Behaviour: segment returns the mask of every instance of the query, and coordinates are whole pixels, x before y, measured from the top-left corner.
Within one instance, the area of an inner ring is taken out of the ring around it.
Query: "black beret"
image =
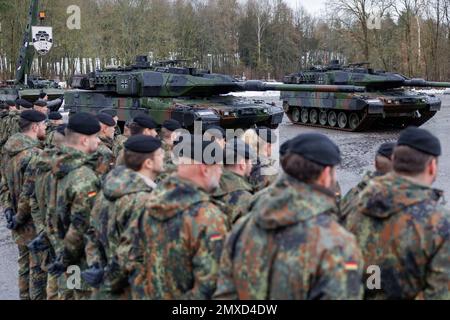
[[[254,130],[256,131],[256,132],[259,137],[264,141],[270,144],[276,143],[277,141],[277,137],[275,133],[270,129],[266,127],[260,127]]]
[[[133,120],[132,119],[128,119],[128,121],[127,119],[124,125],[125,127],[129,128],[130,126],[133,122]]]
[[[62,117],[61,113],[57,112],[50,112],[48,116],[48,119],[51,120],[59,120],[63,119],[63,115]]]
[[[140,115],[136,117],[132,120],[140,126],[144,128],[152,129],[156,129],[157,127],[157,125],[155,121],[150,117],[146,115]]]
[[[305,133],[307,134],[302,134],[291,140],[289,144],[289,152],[297,154],[305,158],[306,159],[323,166],[334,166],[340,163],[341,160],[340,151],[337,145],[326,136],[322,134],[314,133]]]
[[[172,119],[170,119],[163,122],[162,127],[170,131],[175,131],[181,128],[181,124],[176,120]]]
[[[216,125],[211,125],[206,128],[206,130],[210,135],[215,137],[217,138],[226,139],[226,133],[224,129],[220,126]]]
[[[224,153],[223,149],[217,143],[213,141],[207,141],[203,140],[203,136],[199,135],[181,135],[179,139],[175,145],[173,153],[175,157],[183,157],[191,159],[204,164],[209,165],[223,163],[223,159]]]
[[[430,155],[435,156],[440,156],[442,152],[441,149],[441,145],[439,139],[428,131],[424,129],[422,129],[415,127],[409,127],[402,131],[398,140],[397,145],[400,146],[408,146],[412,148]]]
[[[144,135],[136,135],[131,137],[126,141],[124,145],[127,150],[139,153],[151,153],[155,151],[160,148],[161,148],[162,143],[161,142],[158,138],[153,137]]]
[[[67,128],[67,124],[62,124],[60,125],[56,128],[56,130],[57,132],[64,136],[65,136],[65,129]]]
[[[101,129],[100,124],[96,117],[88,113],[82,112],[81,113],[77,113],[70,117],[69,119],[67,128],[77,133],[85,135],[93,135],[98,133]]]
[[[116,109],[110,108],[103,108],[105,109],[101,109],[99,113],[104,113],[110,115],[112,117],[116,117],[117,115],[118,114]]]
[[[34,110],[24,110],[20,115],[21,118],[27,120],[31,122],[42,122],[46,120],[47,118],[47,117],[44,113]]]
[[[45,107],[47,106],[47,102],[46,102],[42,100],[38,100],[34,102],[34,105],[41,107]]]
[[[116,123],[112,116],[106,113],[100,113],[97,115],[97,119],[103,124],[107,126],[112,127],[116,126]]]
[[[377,155],[383,156],[390,159],[392,157],[393,151],[396,145],[395,143],[383,143],[379,148],[377,151]]]
[[[6,104],[8,107],[11,106],[16,106],[16,102],[12,100],[8,100],[7,99]]]
[[[27,109],[31,109],[33,108],[33,104],[28,101],[24,99],[19,99],[17,100],[16,101],[16,105],[19,106],[20,106]]]
[[[44,99],[47,95],[45,92],[41,92],[39,95],[40,100],[41,99]]]
[[[280,146],[279,151],[280,156],[285,156],[288,151],[290,144],[291,140],[288,140],[286,141]]]
[[[248,160],[252,160],[256,158],[256,156],[250,146],[241,140],[239,139],[234,139],[226,143],[225,150],[225,164],[236,164],[238,158],[243,159],[241,158]]]

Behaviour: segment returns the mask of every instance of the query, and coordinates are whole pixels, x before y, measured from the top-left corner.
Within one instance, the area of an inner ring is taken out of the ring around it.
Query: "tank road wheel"
[[[292,111],[291,113],[292,117],[292,121],[295,123],[301,122],[300,121],[300,111],[299,109],[294,107],[293,109],[292,107]]]
[[[327,125],[328,118],[327,113],[326,111],[321,111],[319,114],[319,121],[320,125],[325,126]]]
[[[301,122],[304,124],[308,123],[309,117],[309,113],[308,109],[304,108],[301,111]]]
[[[349,119],[349,125],[350,129],[354,130],[359,126],[360,122],[360,118],[357,113],[351,113]]]
[[[337,123],[337,117],[336,112],[332,111],[331,110],[328,114],[328,123],[331,127],[335,127]]]
[[[339,128],[343,129],[347,126],[348,120],[347,115],[343,112],[339,112],[337,120]]]
[[[319,116],[318,113],[319,112],[315,109],[311,109],[310,114],[309,112],[309,117],[310,123],[315,124],[317,124]]]

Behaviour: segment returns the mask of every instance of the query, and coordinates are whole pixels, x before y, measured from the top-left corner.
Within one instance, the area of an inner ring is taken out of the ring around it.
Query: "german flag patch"
[[[219,234],[214,235],[210,236],[210,241],[218,241],[222,240],[223,236]]]
[[[346,262],[344,267],[346,271],[357,271],[358,269],[358,264],[356,262],[352,261],[350,262]]]
[[[95,191],[90,192],[88,194],[88,198],[91,198],[96,196],[97,194],[97,192]]]

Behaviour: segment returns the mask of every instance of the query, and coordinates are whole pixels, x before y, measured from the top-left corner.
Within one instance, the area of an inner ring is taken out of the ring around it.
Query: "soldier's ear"
[[[437,176],[438,166],[437,162],[437,158],[433,157],[429,163],[427,167],[428,174],[433,177]]]

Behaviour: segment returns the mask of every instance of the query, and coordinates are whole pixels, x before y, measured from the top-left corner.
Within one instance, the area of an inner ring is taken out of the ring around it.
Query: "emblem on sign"
[[[33,26],[32,29],[32,36],[33,34],[32,41],[33,45],[38,53],[42,55],[46,55],[50,50],[52,48],[53,42],[52,27]]]

